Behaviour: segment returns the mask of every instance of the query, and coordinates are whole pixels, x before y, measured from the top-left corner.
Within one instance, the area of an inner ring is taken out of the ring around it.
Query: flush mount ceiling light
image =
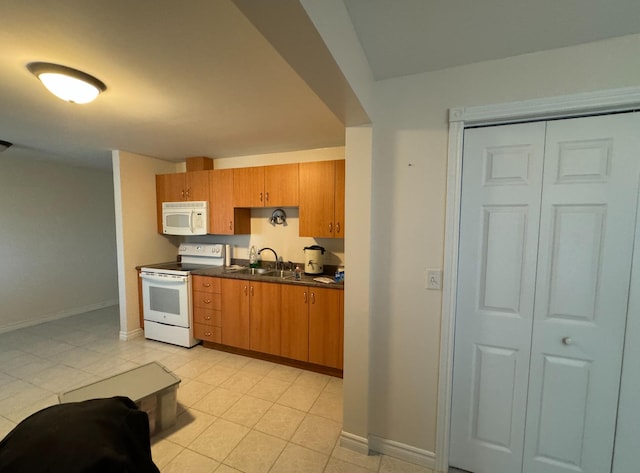
[[[50,92],[63,100],[74,103],[81,104],[87,103],[92,101],[102,92],[106,90],[106,85],[98,79],[88,74],[78,70],[64,66],[56,64],[40,62],[32,62],[27,65],[27,69],[37,77]]]

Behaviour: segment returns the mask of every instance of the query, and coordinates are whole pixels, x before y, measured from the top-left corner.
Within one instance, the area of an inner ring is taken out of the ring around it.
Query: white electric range
[[[223,266],[225,258],[224,244],[181,243],[178,252],[181,261],[145,266],[140,269],[140,277],[142,281],[143,310],[144,318],[144,330],[146,338],[190,348],[200,342],[193,336],[192,276],[191,272],[195,270],[215,266]]]

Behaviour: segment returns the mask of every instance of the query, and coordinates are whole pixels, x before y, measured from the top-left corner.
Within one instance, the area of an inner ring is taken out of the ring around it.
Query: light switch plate
[[[438,269],[426,269],[426,275],[425,288],[429,290],[442,290],[442,270]]]

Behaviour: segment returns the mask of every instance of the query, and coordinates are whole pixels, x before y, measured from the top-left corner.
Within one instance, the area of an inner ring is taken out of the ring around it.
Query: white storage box
[[[133,400],[139,408],[148,414],[150,427],[150,436],[175,424],[177,404],[177,389],[181,380],[164,366],[156,362],[152,362],[105,379],[67,392],[62,393],[58,396],[60,403],[75,402],[98,398],[106,398],[116,396],[126,396]]]

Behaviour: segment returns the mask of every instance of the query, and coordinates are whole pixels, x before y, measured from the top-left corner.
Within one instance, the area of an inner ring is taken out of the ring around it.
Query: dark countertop
[[[238,270],[233,270],[223,267],[210,267],[191,271],[192,275],[229,278],[236,279],[259,281],[265,282],[318,287],[333,289],[343,290],[344,286],[343,282],[339,282],[325,283],[314,281],[314,277],[327,277],[333,280],[333,275],[328,275],[324,274],[311,276],[303,273],[300,280],[295,280],[291,271],[284,271],[285,279],[279,276],[261,275],[254,275],[239,273]]]

